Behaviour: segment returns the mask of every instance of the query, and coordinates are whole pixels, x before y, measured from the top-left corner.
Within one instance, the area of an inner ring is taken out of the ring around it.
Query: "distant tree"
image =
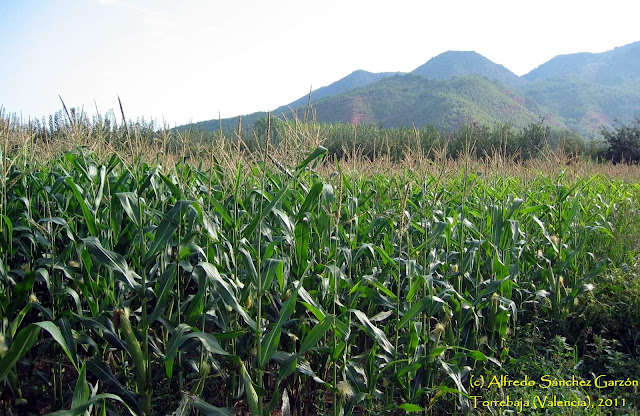
[[[519,139],[519,144],[521,156],[523,160],[531,159],[539,155],[542,150],[547,144],[547,139],[550,133],[550,127],[543,124],[543,119],[539,122],[530,124],[522,130]]]
[[[589,154],[588,144],[593,146],[590,140],[589,144],[579,133],[572,130],[556,130],[551,132],[549,139],[550,148],[564,151],[567,155],[576,156]]]
[[[608,143],[608,150],[607,155],[609,160],[611,160],[615,163],[625,162],[630,163],[638,163],[640,160],[640,117],[636,117],[632,125],[627,125],[618,121],[618,125],[612,132],[603,127],[601,133]]]
[[[277,117],[271,116],[270,119],[263,117],[256,121],[253,126],[253,132],[255,133],[255,137],[261,142],[266,142],[267,138],[275,145],[279,143],[283,135],[284,122]]]

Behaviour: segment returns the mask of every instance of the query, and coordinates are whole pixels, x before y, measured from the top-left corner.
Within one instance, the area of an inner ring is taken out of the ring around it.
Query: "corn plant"
[[[625,258],[622,254],[609,257],[617,230],[616,205],[637,206],[637,197],[626,183],[599,176],[575,179],[560,175],[484,175],[474,172],[468,159],[447,176],[450,162],[441,159],[441,166],[358,174],[326,159],[327,149],[318,145],[314,124],[286,133],[286,161],[270,143],[244,158],[241,140],[229,154],[211,152],[195,160],[146,158],[141,151],[129,162],[119,153],[99,155],[83,147],[45,160],[11,159],[3,149],[0,181],[0,379],[16,404],[32,396],[30,382],[17,377],[34,368],[52,389],[47,397],[52,414],[156,414],[161,413],[231,415],[234,411],[262,415],[286,409],[293,414],[401,414],[405,412],[468,411],[469,377],[497,370],[511,359],[510,344],[520,320],[531,320],[534,310],[555,323],[558,331],[579,295],[593,287],[608,263]],[[122,142],[142,141],[139,131],[128,129],[111,132]],[[299,135],[313,137],[315,147],[307,147]],[[304,150],[294,164],[289,160]]]

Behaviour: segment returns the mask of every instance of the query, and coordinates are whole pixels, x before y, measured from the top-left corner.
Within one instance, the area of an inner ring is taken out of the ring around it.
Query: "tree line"
[[[233,143],[240,144],[239,149],[254,151],[262,149],[267,145],[276,146],[285,141],[295,140],[302,133],[314,135],[317,142],[327,148],[330,156],[339,159],[347,158],[354,154],[371,159],[385,157],[395,161],[404,159],[407,154],[420,154],[426,157],[434,157],[436,153],[455,159],[466,154],[482,159],[498,154],[516,161],[523,161],[538,157],[546,150],[563,150],[567,155],[617,163],[640,163],[640,117],[636,117],[631,123],[617,122],[613,129],[601,128],[601,138],[587,139],[574,131],[553,129],[542,120],[519,129],[507,122],[488,125],[474,122],[463,125],[454,130],[442,131],[431,125],[423,127],[386,127],[369,124],[354,125],[346,123],[319,123],[314,121],[286,120],[275,117],[262,117],[250,126],[243,126],[240,119],[236,129],[213,131],[170,130],[165,126],[159,126],[152,121],[141,120],[124,122],[119,121],[113,112],[88,118],[83,112],[73,109],[61,111],[45,120],[31,120],[22,124],[29,132],[34,141],[40,140],[55,141],[65,130],[74,129],[98,136],[109,141],[124,144],[134,130],[139,138],[158,141],[159,136],[170,137],[167,143],[175,152],[180,149],[179,142],[186,136],[199,141],[208,141],[223,138]],[[12,119],[3,111],[2,120],[13,125],[20,124],[20,120]]]

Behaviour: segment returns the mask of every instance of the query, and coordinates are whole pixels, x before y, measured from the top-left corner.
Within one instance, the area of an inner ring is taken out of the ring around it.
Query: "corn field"
[[[521,322],[545,321],[558,334],[576,302],[591,291],[608,268],[626,256],[619,228],[629,226],[638,210],[639,185],[601,174],[572,175],[567,171],[515,175],[493,170],[481,171],[461,162],[446,172],[436,163],[431,170],[398,168],[364,174],[325,158],[325,147],[309,148],[293,165],[265,154],[228,164],[213,153],[165,164],[144,160],[128,161],[118,152],[99,154],[83,147],[44,159],[11,155],[6,145],[0,158],[0,363],[1,397],[16,406],[26,403],[32,414],[73,415],[133,414],[271,415],[464,414],[471,410],[469,380],[473,375],[500,374],[502,366],[515,358],[511,345]]]

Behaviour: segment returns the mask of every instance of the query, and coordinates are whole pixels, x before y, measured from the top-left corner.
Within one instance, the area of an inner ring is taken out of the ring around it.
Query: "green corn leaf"
[[[281,288],[284,283],[284,261],[279,259],[269,258],[264,260],[264,265],[261,272],[262,288],[263,293],[269,291],[274,278],[276,276]]]
[[[313,185],[306,197],[303,203],[300,208],[296,217],[296,221],[300,221],[302,219],[303,215],[314,210],[317,205],[319,197],[322,192],[324,188],[324,183],[318,182]]]
[[[91,236],[97,237],[98,233],[95,220],[95,215],[90,210],[87,203],[80,192],[79,187],[74,183],[73,178],[69,177],[65,179],[65,183],[72,192],[76,200],[80,206],[82,212],[87,225],[88,230]]]
[[[399,380],[401,380],[404,375],[408,373],[413,373],[415,372],[422,367],[422,363],[420,362],[415,362],[409,365],[403,365],[395,374],[395,378]]]
[[[102,394],[98,394],[88,399],[87,401],[80,405],[72,407],[72,409],[68,410],[62,410],[47,414],[46,416],[75,416],[83,413],[96,403],[100,403],[106,400],[113,400],[122,404],[127,408],[132,416],[140,415],[143,413],[135,411],[133,406],[131,406],[124,400],[119,396],[114,394],[104,393]],[[104,406],[103,409],[107,409]]]
[[[315,325],[302,341],[298,354],[301,356],[306,353],[310,349],[315,347],[332,325],[335,319],[332,315],[327,315],[321,322]]]
[[[364,276],[363,279],[372,285],[376,288],[378,292],[385,295],[395,302],[397,298],[395,293],[392,292],[386,287],[378,281],[370,276]]]
[[[162,220],[155,230],[154,241],[145,254],[145,263],[149,262],[152,259],[161,251],[173,236],[181,222],[182,217],[185,211],[190,207],[191,203],[188,201],[180,200],[164,215]]]
[[[10,348],[0,360],[0,380],[4,380],[20,358],[22,358],[31,347],[36,340],[40,331],[40,327],[32,324],[27,326],[19,331],[13,341]]]
[[[77,313],[81,316],[83,314],[83,310],[79,295],[78,294],[75,290],[69,287],[65,287],[60,290],[59,294],[66,294],[70,296],[73,300],[75,304]]]
[[[170,298],[172,293],[174,293],[174,288],[177,272],[177,266],[175,263],[171,263],[159,278],[155,288],[156,298],[156,305],[153,311],[148,315],[147,320],[148,320],[147,325],[153,324],[162,314]]]
[[[308,265],[309,246],[311,238],[311,228],[306,215],[302,220],[297,222],[295,226],[295,243],[296,275],[301,279]]]
[[[11,238],[13,234],[13,224],[10,218],[3,214],[1,215],[0,216],[0,231],[2,228],[2,223],[6,224],[7,228],[7,234],[6,234],[9,238],[9,242],[11,242]]]
[[[200,332],[189,332],[191,329],[187,324],[179,324],[176,328],[169,344],[165,352],[165,361],[174,358],[182,345],[191,338],[198,338],[206,350],[214,354],[223,355],[230,355],[225,351],[223,350],[214,336],[208,333]]]
[[[320,321],[324,320],[327,315],[326,311],[316,301],[304,288],[300,286],[298,290],[300,297],[302,300],[302,304]]]
[[[106,168],[103,164],[99,169],[99,179],[98,190],[94,200],[94,211],[97,212],[102,201],[104,193],[104,188],[106,181]]]
[[[563,220],[562,225],[560,232],[560,236],[564,236],[574,220],[577,214],[580,207],[580,199],[576,197],[571,208],[565,219]]]
[[[88,237],[83,239],[82,239],[90,253],[97,259],[99,263],[116,272],[116,274],[124,278],[125,283],[136,292],[141,292],[142,288],[138,281],[142,278],[134,272],[128,265],[125,259],[119,254],[106,249],[102,245],[96,237]]]
[[[90,397],[90,389],[86,379],[86,365],[84,361],[81,367],[79,373],[73,392],[72,402],[71,407],[73,409],[78,407],[87,403]]]
[[[245,393],[247,400],[252,416],[261,416],[261,410],[259,406],[258,394],[257,394],[252,381],[243,363],[241,363],[241,376],[243,384],[245,389]]]
[[[322,146],[320,146],[317,148],[302,161],[296,168],[297,172],[304,168],[312,161],[327,153],[328,149]]]
[[[437,360],[440,364],[447,374],[456,385],[461,392],[465,394],[468,394],[462,382],[460,373],[456,373],[446,362],[441,360]]]
[[[118,198],[114,198],[112,197],[110,202],[109,213],[109,223],[111,227],[110,231],[111,231],[114,237],[114,243],[117,243],[118,239],[120,236],[123,217],[124,212],[122,206],[118,201]]]
[[[95,332],[106,340],[112,345],[119,349],[124,351],[126,350],[126,346],[116,333],[111,320],[107,319],[103,317],[99,319],[95,318],[87,318],[71,312],[71,313],[75,320],[88,327],[93,329]]]
[[[76,171],[81,174],[81,179],[91,183],[91,176],[89,172],[85,166],[88,162],[83,159],[85,158],[78,157],[75,153],[68,152],[64,155],[64,159],[72,163]]]
[[[206,416],[233,416],[234,414],[233,409],[229,408],[222,408],[216,407],[206,402],[202,399],[198,397],[187,392],[184,393],[187,398],[188,403],[202,414]]]
[[[531,213],[534,213],[543,210],[548,210],[550,206],[542,204],[544,205],[537,205],[525,208],[524,208],[519,212],[523,215],[527,215]]]
[[[53,322],[47,321],[34,323],[34,324],[47,331],[61,347],[76,369],[79,370],[76,352],[75,343],[72,336],[68,320],[65,318],[60,321],[65,335],[63,333]]]
[[[174,364],[174,359],[180,345],[186,341],[182,338],[185,333],[191,331],[191,327],[185,324],[180,324],[173,329],[171,339],[167,345],[165,351],[165,356],[164,358],[166,375],[170,380],[172,376]],[[174,344],[178,344],[179,343],[181,344],[174,346]]]
[[[509,220],[522,204],[524,200],[519,198],[515,198],[510,206],[504,218]]]
[[[400,405],[399,404],[398,408],[407,412],[421,412],[425,409],[423,409],[419,406],[409,403],[404,403]]]
[[[388,340],[384,332],[371,323],[367,316],[362,312],[358,310],[354,309],[350,309],[350,312],[354,313],[358,319],[363,325],[368,336],[378,342],[381,346],[387,353],[392,354],[395,349],[391,343]]]
[[[117,198],[127,215],[132,221],[138,229],[142,229],[142,221],[140,215],[141,214],[140,210],[139,199],[138,195],[132,192],[121,192],[116,194]]]
[[[256,215],[250,224],[245,227],[242,234],[244,238],[249,238],[256,228],[262,219],[267,216],[276,205],[283,197],[288,190],[288,183],[278,193],[262,211],[262,215]]]
[[[164,183],[169,189],[174,197],[178,200],[182,200],[184,198],[183,194],[175,183],[169,178],[161,173],[159,173],[159,176]]]
[[[8,334],[10,337],[14,337],[18,329],[21,325],[24,318],[34,305],[34,302],[28,302],[17,315],[10,324],[8,330]]]
[[[280,367],[278,381],[278,385],[287,377],[292,374],[296,370],[298,363],[299,357],[295,354],[289,354],[281,352],[277,352],[274,355],[274,360],[278,361]],[[276,359],[276,357],[281,355],[286,356],[286,358],[282,359]]]
[[[250,317],[240,304],[231,287],[222,277],[216,268],[216,267],[209,263],[201,262],[194,269],[194,273],[198,274],[204,272],[211,281],[219,294],[227,305],[231,306],[232,309],[236,311],[251,328],[255,330],[256,326],[256,322]]]
[[[422,298],[417,302],[415,302],[407,312],[406,311],[400,320],[399,319],[398,326],[399,328],[403,328],[412,319],[418,314],[428,308],[427,316],[432,316],[446,303],[442,299],[436,296],[429,295]]]
[[[258,358],[258,364],[260,368],[263,368],[266,363],[271,359],[279,343],[282,327],[290,318],[294,311],[297,298],[298,289],[296,288],[291,297],[284,302],[280,311],[279,319],[275,326],[262,340],[261,354]]]
[[[301,373],[312,378],[315,381],[320,384],[326,384],[326,382],[316,375],[316,373],[312,370],[310,362],[302,357],[298,357],[296,369]]]
[[[188,302],[188,308],[184,314],[185,318],[184,321],[189,325],[194,325],[203,318],[203,316],[205,305],[205,293],[207,289],[207,283],[208,281],[205,274],[199,274],[197,277],[197,292],[192,296]]]
[[[105,363],[97,357],[94,357],[85,363],[88,371],[97,377],[103,382],[111,387],[116,393],[119,400],[127,405],[134,413],[134,415],[141,415],[143,412],[140,406],[140,397],[136,394],[126,389],[115,377],[106,363]],[[89,404],[90,402],[84,404]]]
[[[258,287],[258,273],[255,266],[253,259],[246,246],[242,246],[238,248],[238,252],[241,254],[244,261],[250,277],[255,286]]]

